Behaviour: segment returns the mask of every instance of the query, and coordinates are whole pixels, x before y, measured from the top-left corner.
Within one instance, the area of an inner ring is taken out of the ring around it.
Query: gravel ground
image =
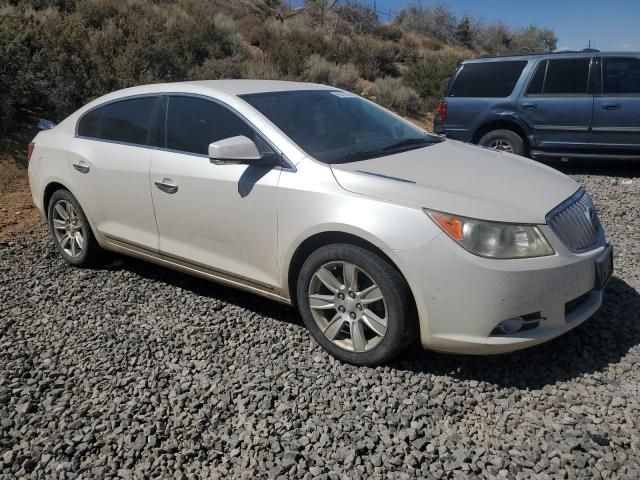
[[[98,270],[79,270],[64,265],[45,233],[12,238],[0,244],[0,478],[259,478],[280,477],[329,478],[492,477],[517,478],[640,478],[640,179],[633,167],[607,167],[615,175],[563,166],[592,192],[616,252],[616,277],[610,282],[604,307],[592,320],[549,344],[506,356],[482,358],[443,355],[412,349],[389,367],[358,368],[336,362],[313,343],[294,310],[262,299],[129,259],[116,259]]]

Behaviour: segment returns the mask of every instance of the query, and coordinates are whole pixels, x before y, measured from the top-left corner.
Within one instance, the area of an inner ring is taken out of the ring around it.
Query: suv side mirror
[[[255,142],[245,136],[236,136],[217,141],[209,145],[208,152],[211,163],[218,165],[231,164],[242,164],[269,167],[280,165],[280,156],[273,152],[269,152],[261,153],[258,148]]]

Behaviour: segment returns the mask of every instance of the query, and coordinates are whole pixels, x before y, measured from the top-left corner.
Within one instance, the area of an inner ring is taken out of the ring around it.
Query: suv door
[[[211,270],[213,275],[232,282],[257,283],[263,286],[277,285],[277,221],[276,196],[280,169],[233,164],[216,165],[209,161],[207,145],[221,139],[241,135],[260,141],[252,127],[242,118],[226,106],[210,98],[182,95],[171,95],[166,98],[166,126],[161,133],[161,143],[166,149],[154,151],[150,176],[159,235],[159,252],[170,260],[191,268]]]
[[[135,246],[157,251],[158,235],[149,186],[149,172],[156,131],[152,128],[160,106],[160,96],[147,95],[114,101],[100,106],[84,114],[79,120],[76,134],[70,145],[69,166],[73,179],[74,193],[100,233],[113,241],[125,242],[129,246]]]
[[[592,57],[579,57],[575,58],[552,58],[539,61],[529,82],[518,102],[518,115],[531,127],[535,140],[535,149],[564,151],[588,148],[593,107],[593,91],[590,80],[593,61]]]
[[[595,96],[591,143],[594,149],[618,151],[620,153],[635,151],[637,153],[640,149],[640,58],[629,56],[618,56],[614,57],[603,57],[598,60],[599,87]]]

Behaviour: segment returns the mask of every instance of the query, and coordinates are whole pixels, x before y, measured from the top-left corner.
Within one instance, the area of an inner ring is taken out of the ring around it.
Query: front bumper
[[[426,348],[445,352],[469,354],[498,354],[521,349],[545,342],[562,334],[582,323],[594,314],[602,304],[603,292],[598,286],[595,258],[606,249],[604,245],[583,254],[573,254],[566,249],[546,226],[541,226],[557,253],[547,257],[511,260],[495,260],[478,257],[466,251],[443,233],[423,248],[411,251],[396,251],[413,292],[419,315],[422,346]],[[495,334],[495,328],[501,321],[522,316],[540,319],[537,327],[512,334]]]

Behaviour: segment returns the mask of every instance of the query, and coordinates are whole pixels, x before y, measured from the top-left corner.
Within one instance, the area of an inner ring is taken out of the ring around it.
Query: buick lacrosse
[[[345,91],[321,85],[279,81],[223,80],[150,85],[122,90],[97,99],[53,127],[40,132],[29,147],[29,179],[34,202],[46,218],[57,250],[68,263],[81,267],[95,263],[103,250],[120,252],[297,306],[314,340],[338,359],[360,365],[373,365],[388,361],[417,338],[424,347],[440,351],[474,354],[502,353],[531,346],[561,335],[589,318],[601,305],[605,286],[613,271],[612,254],[589,194],[571,179],[551,168],[520,157],[434,136],[369,101]]]

